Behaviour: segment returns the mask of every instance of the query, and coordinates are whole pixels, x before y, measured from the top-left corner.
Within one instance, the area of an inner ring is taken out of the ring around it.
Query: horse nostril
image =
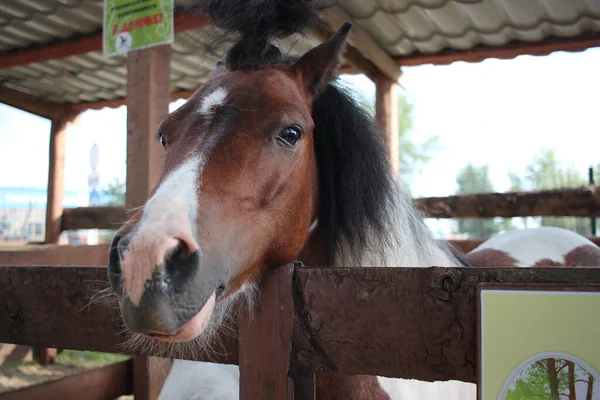
[[[112,240],[109,252],[108,269],[108,275],[109,281],[114,291],[119,294],[122,294],[123,289],[122,284],[122,273],[121,262],[123,250],[127,248],[129,241],[127,238],[121,235],[116,235]]]

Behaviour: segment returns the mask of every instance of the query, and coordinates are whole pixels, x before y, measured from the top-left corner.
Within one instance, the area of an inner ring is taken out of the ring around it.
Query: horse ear
[[[345,23],[338,31],[324,42],[306,53],[294,64],[294,69],[299,72],[307,89],[310,94],[315,95],[324,90],[335,74],[339,65],[342,51],[346,42],[347,37],[351,27],[351,23]]]

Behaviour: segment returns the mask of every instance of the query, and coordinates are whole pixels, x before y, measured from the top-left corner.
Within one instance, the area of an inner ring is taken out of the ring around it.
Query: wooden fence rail
[[[576,188],[524,192],[496,193],[420,198],[414,199],[417,205],[429,218],[482,218],[505,217],[556,216],[600,217],[600,186],[584,186]],[[61,230],[94,229],[118,229],[126,218],[126,210],[122,207],[81,207],[63,210],[61,225]]]
[[[289,298],[293,294],[293,342],[288,373],[294,376],[307,376],[324,371],[409,378],[429,381],[454,379],[470,382],[476,382],[476,286],[482,282],[537,283],[556,284],[600,284],[600,268],[535,268],[529,269],[499,268],[315,268],[285,266],[277,270],[280,275],[292,268],[292,279],[270,279],[276,293],[266,297]],[[127,338],[123,331],[115,301],[89,301],[95,297],[101,298],[100,290],[108,288],[106,267],[0,267],[0,286],[4,292],[0,299],[0,342],[46,347],[115,352],[132,352],[122,346]],[[221,337],[224,344],[218,355],[204,356],[205,361],[237,364],[240,359],[249,359],[238,355],[238,342],[230,333]],[[268,310],[273,315],[267,319],[279,318],[282,322],[287,317]],[[154,349],[149,353],[137,354],[162,356],[160,349]],[[245,327],[244,335],[252,338],[252,328]],[[246,349],[239,354],[254,354]],[[272,337],[263,333],[265,339]]]

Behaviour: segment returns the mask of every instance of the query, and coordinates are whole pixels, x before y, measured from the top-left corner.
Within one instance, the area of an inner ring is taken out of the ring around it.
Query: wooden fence
[[[314,399],[314,374],[331,371],[347,374],[361,374],[408,378],[430,381],[452,379],[476,383],[477,347],[476,287],[483,282],[498,282],[552,284],[600,284],[600,268],[380,268],[312,268],[288,264],[269,274],[263,281],[256,314],[252,319],[242,313],[237,328],[239,340],[230,333],[221,337],[223,346],[218,355],[206,355],[195,360],[239,364],[241,373],[241,399],[286,399],[295,390],[295,399]],[[108,287],[106,267],[48,267],[0,266],[0,287],[4,288],[0,302],[0,342],[33,346],[114,352],[126,352],[122,345],[126,338],[122,332],[118,310],[103,303],[90,301],[100,290]],[[141,355],[161,356],[160,348]]]

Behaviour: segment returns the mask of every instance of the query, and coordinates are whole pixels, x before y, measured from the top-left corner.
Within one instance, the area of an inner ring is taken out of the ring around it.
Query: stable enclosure
[[[204,80],[224,50],[203,42],[210,32],[210,19],[176,2],[175,42],[111,58],[102,57],[102,1],[95,0],[74,5],[48,0],[33,6],[9,2],[2,13],[10,17],[0,29],[0,102],[52,120],[44,245],[33,244],[0,252],[0,343],[11,343],[35,347],[41,359],[51,358],[55,349],[75,349],[121,353],[124,339],[117,311],[99,302],[90,302],[97,292],[108,287],[106,268],[108,245],[67,246],[57,245],[61,232],[83,229],[112,229],[128,215],[127,211],[143,205],[162,172],[162,150],[155,138],[157,126],[167,113],[170,101],[189,97]],[[538,268],[534,269],[494,268],[339,268],[319,269],[289,264],[266,276],[260,296],[262,307],[253,320],[241,313],[236,337],[224,336],[222,356],[206,355],[203,360],[241,365],[241,399],[315,399],[314,374],[330,371],[429,380],[477,381],[476,290],[480,282],[555,284],[600,284],[600,268]],[[346,1],[324,13],[321,23],[310,27],[307,38],[286,44],[298,55],[326,39],[347,20],[355,22],[340,72],[364,74],[376,84],[376,116],[396,171],[399,175],[397,84],[403,66],[451,63],[457,61],[477,62],[489,58],[513,58],[522,54],[545,55],[555,51],[579,51],[600,45],[600,11],[584,0],[571,2],[569,7],[554,4],[550,10],[539,5],[526,12],[547,25],[538,30],[497,11],[508,6],[506,0],[483,0],[474,5],[441,0],[431,6],[418,1],[395,1],[390,9],[377,9],[376,2]],[[63,208],[66,126],[85,110],[127,105],[127,174],[125,207],[101,207]],[[500,193],[415,199],[425,215],[434,218],[468,218],[554,216],[600,217],[600,187],[592,185],[579,188],[516,193]],[[156,399],[164,378],[152,366],[162,354],[151,353],[135,354],[132,360],[31,388],[0,394],[0,399],[36,398],[41,393],[58,398],[76,398],[85,389],[87,398],[108,399],[133,393],[136,399]],[[480,243],[483,238],[450,243],[466,253]],[[476,33],[460,36],[431,21],[436,19],[449,21],[450,29]],[[477,16],[499,16],[482,28]],[[456,6],[472,12],[472,17],[457,16]],[[414,31],[419,24],[429,26],[427,36]],[[412,358],[398,356],[409,347]],[[391,33],[398,33],[398,41],[386,40]],[[358,315],[365,322],[358,327],[353,324]],[[345,305],[348,313],[339,313],[339,304]]]

